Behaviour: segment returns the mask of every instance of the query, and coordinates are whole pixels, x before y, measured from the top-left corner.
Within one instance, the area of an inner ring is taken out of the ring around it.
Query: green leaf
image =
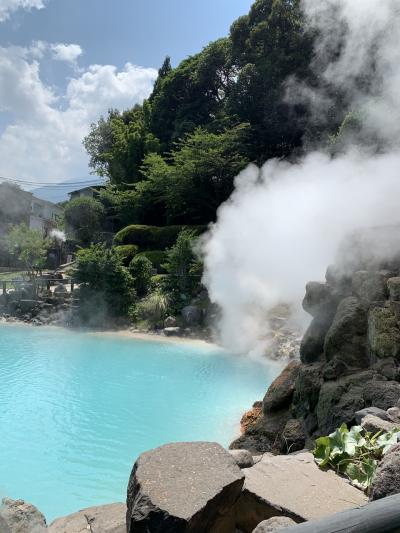
[[[329,437],[321,437],[316,440],[316,447],[313,452],[316,463],[322,468],[328,465],[331,451],[330,445],[330,441]]]

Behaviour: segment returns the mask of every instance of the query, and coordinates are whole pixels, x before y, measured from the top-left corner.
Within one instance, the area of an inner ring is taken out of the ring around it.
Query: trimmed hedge
[[[138,246],[140,250],[164,250],[174,244],[180,231],[185,228],[194,230],[199,235],[207,230],[207,226],[184,226],[180,225],[160,227],[143,225],[131,225],[124,228],[117,233],[114,238],[115,245],[127,245],[132,244]]]
[[[159,250],[150,250],[148,251],[141,252],[137,255],[139,256],[143,256],[150,260],[150,261],[155,269],[159,272],[165,272],[165,269],[162,268],[162,265],[166,262],[167,256],[165,251]]]
[[[128,266],[132,259],[137,255],[138,251],[138,246],[137,246],[133,244],[127,244],[129,245],[124,245],[116,246],[115,249],[121,258],[125,266]]]

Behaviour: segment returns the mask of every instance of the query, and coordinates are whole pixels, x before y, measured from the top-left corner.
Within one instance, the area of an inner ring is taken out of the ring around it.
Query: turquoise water
[[[25,499],[38,506],[49,520],[92,505],[124,500],[131,467],[140,452],[167,442],[185,440],[213,440],[225,445],[236,436],[241,413],[260,397],[279,370],[250,360],[229,355],[215,348],[194,344],[153,342],[127,339],[123,337],[72,332],[61,329],[14,326],[0,326],[0,496]]]

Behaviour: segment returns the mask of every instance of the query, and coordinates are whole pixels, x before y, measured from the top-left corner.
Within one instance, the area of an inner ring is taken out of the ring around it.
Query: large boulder
[[[263,410],[265,414],[279,410],[290,405],[292,400],[295,388],[295,384],[301,364],[297,361],[291,361],[282,372],[273,382],[270,386],[263,400]]]
[[[375,434],[379,432],[389,432],[397,428],[396,424],[392,422],[386,421],[379,417],[369,414],[364,417],[361,421],[361,425],[363,429],[370,433]],[[400,430],[400,426],[398,429]]]
[[[384,410],[396,405],[400,398],[400,383],[395,381],[385,380],[381,376],[376,376],[374,379],[365,383],[363,389],[363,395],[366,406],[374,406]]]
[[[42,513],[34,506],[22,500],[13,500],[6,498],[2,500],[2,504],[0,508],[0,533],[47,533],[47,528],[46,521]]]
[[[387,285],[388,283],[389,296],[391,301],[395,301],[396,302],[400,301],[400,277],[393,277],[388,280]]]
[[[300,368],[295,384],[295,390],[293,398],[293,408],[296,416],[306,418],[309,414],[314,412],[318,402],[320,390],[323,382],[322,377],[322,371],[323,365],[317,362],[316,364],[304,365]]]
[[[300,348],[300,358],[303,363],[312,363],[322,359],[323,354],[325,339],[327,333],[330,327],[332,320],[331,318],[327,319],[324,317],[317,317],[312,320],[301,341]]]
[[[303,424],[300,420],[296,419],[290,419],[286,424],[282,432],[281,437],[281,453],[291,453],[302,450],[304,449],[306,442],[306,436]]]
[[[355,368],[365,368],[369,366],[370,360],[367,351],[366,335],[367,331],[367,315],[365,310],[357,298],[353,297],[347,297],[340,302],[332,324],[327,333],[325,340],[324,350],[327,361],[334,360],[341,361],[348,366]]]
[[[387,281],[384,272],[357,271],[353,276],[352,281],[353,294],[357,296],[361,301],[362,303],[368,307],[371,303],[378,302],[384,302],[387,298]]]
[[[244,471],[246,478],[242,494],[237,504],[237,527],[246,533],[250,533],[261,522],[274,516],[287,516],[298,522],[324,517],[343,510],[363,505],[368,501],[363,493],[349,484],[345,479],[337,475],[332,471],[324,471],[318,468],[311,453],[305,452],[297,454],[282,456],[264,455],[260,462]]]
[[[368,337],[369,347],[372,354],[379,358],[384,358],[391,357],[398,358],[400,355],[400,330],[396,316],[391,309],[383,307],[375,307],[369,312],[368,319]]]
[[[129,482],[127,497],[127,533],[142,533],[148,531],[157,531],[165,533],[173,533],[205,531],[212,533],[231,533],[235,531],[235,517],[234,506],[241,492],[244,480],[244,476],[231,455],[218,444],[205,442],[169,444],[142,454],[134,465]]]
[[[51,523],[48,529],[49,533],[79,533],[87,531],[94,533],[126,533],[126,504],[120,503],[106,505],[93,507],[85,509],[73,514],[57,519]]]
[[[378,467],[372,483],[370,499],[372,500],[376,500],[400,493],[400,445],[394,445],[385,456]]]
[[[309,282],[306,286],[306,293],[302,303],[303,309],[314,317],[322,317],[327,318],[333,316],[336,308],[337,302],[332,293],[330,286],[324,283],[316,282]]]
[[[188,326],[196,326],[200,324],[202,320],[202,309],[194,305],[190,305],[183,308],[181,313],[184,323]]]

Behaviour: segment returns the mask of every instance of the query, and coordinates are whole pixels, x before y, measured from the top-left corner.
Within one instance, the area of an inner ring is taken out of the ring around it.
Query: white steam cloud
[[[235,191],[229,201],[220,208],[217,221],[204,244],[205,258],[205,282],[212,298],[222,308],[221,333],[223,345],[238,352],[249,352],[257,348],[267,329],[266,314],[273,306],[283,301],[299,309],[307,280],[324,278],[326,267],[334,261],[340,243],[346,235],[360,228],[400,223],[400,46],[400,6],[396,0],[329,0],[325,2],[303,0],[303,6],[311,25],[317,28],[320,34],[315,51],[315,67],[325,83],[345,91],[350,108],[363,118],[362,138],[375,139],[375,149],[350,147],[341,155],[332,158],[322,150],[311,153],[295,164],[270,160],[261,170],[253,165],[236,178]],[[321,112],[321,104],[329,104],[329,95],[322,90],[316,91],[292,82],[290,86],[290,98],[306,99]],[[342,46],[338,56],[338,38]]]
[[[50,238],[51,238],[55,239],[58,243],[62,243],[66,241],[66,233],[60,230],[54,229],[50,232]]]

